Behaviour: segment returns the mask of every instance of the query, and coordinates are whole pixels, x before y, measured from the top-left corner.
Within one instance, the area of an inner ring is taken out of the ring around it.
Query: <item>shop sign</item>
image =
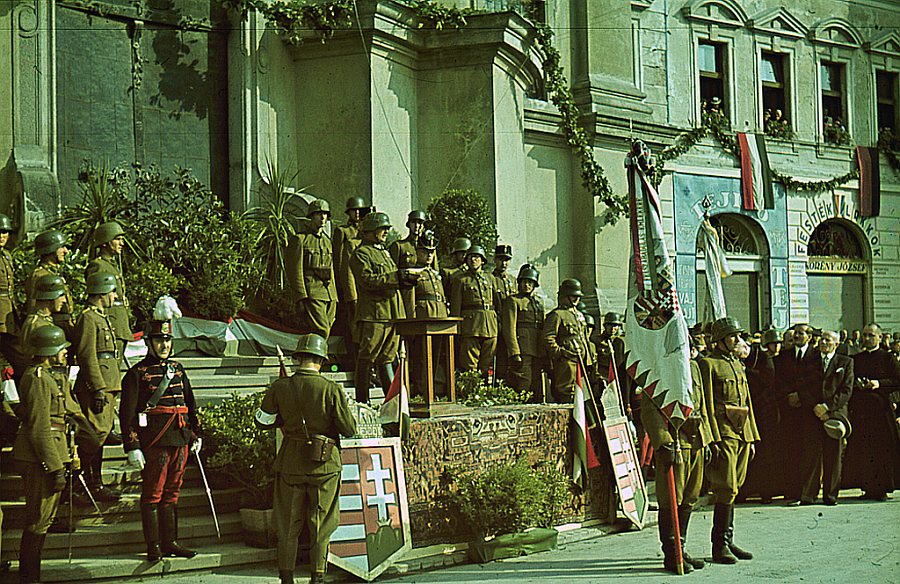
[[[807,273],[842,274],[866,274],[868,270],[868,265],[866,261],[857,259],[839,258],[818,258],[814,257],[807,260]]]

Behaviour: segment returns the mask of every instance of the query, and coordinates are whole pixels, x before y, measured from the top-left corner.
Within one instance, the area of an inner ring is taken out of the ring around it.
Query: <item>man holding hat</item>
[[[25,313],[29,313],[34,309],[35,293],[35,286],[38,278],[45,275],[53,275],[62,277],[60,270],[61,264],[68,253],[67,241],[63,233],[57,230],[51,230],[40,233],[36,238],[34,244],[35,253],[39,258],[38,264],[25,283],[26,301]],[[63,307],[59,313],[54,314],[54,323],[66,332],[67,337],[71,337],[74,321],[72,313],[74,309],[74,303],[70,292],[67,286]]]
[[[542,372],[544,368],[546,357],[541,336],[545,317],[545,309],[542,300],[535,292],[539,284],[539,271],[530,264],[522,264],[517,279],[518,292],[503,301],[501,316],[501,330],[508,352],[510,365],[506,377],[508,384],[519,391],[531,391],[531,403],[544,403],[545,399]]]
[[[569,403],[573,401],[577,370],[579,363],[585,368],[591,366],[587,325],[584,316],[576,307],[583,296],[581,281],[571,278],[561,281],[558,291],[558,307],[548,314],[544,322],[542,334],[545,349],[551,362],[553,378],[553,397],[557,403]],[[587,375],[587,370],[582,370],[581,375]]]
[[[299,326],[301,331],[315,333],[327,339],[334,323],[337,309],[338,299],[333,266],[333,247],[331,239],[325,231],[325,227],[330,215],[329,203],[322,199],[315,199],[308,205],[307,216],[310,222],[307,232],[297,234],[291,244],[285,261],[289,268],[290,281],[299,317]]]
[[[21,381],[21,424],[13,448],[13,455],[21,470],[25,500],[22,537],[19,552],[19,581],[23,583],[40,583],[42,552],[47,532],[58,509],[61,494],[67,484],[67,467],[73,466],[71,435],[75,431],[82,446],[82,452],[99,450],[99,444],[88,423],[71,394],[67,375],[58,370],[66,366],[68,342],[62,329],[53,324],[35,330],[31,340],[34,356]]]
[[[392,364],[396,357],[399,347],[399,338],[395,330],[394,321],[405,318],[405,310],[399,290],[414,287],[419,275],[406,269],[398,269],[385,248],[384,243],[391,226],[389,217],[380,211],[366,215],[361,224],[362,243],[353,253],[350,264],[357,285],[358,299],[355,316],[358,347],[355,376],[357,402],[368,403],[371,368],[374,364],[382,389],[387,394],[394,375]]]
[[[843,449],[846,442],[845,435],[849,429],[848,412],[847,407],[853,391],[854,375],[853,359],[836,353],[839,342],[838,334],[834,331],[824,330],[818,344],[818,367],[820,374],[818,382],[802,388],[800,395],[802,410],[805,414],[804,425],[794,430],[804,434],[802,472],[805,479],[801,497],[801,504],[811,504],[815,502],[821,486],[823,495],[823,502],[827,505],[836,505],[840,486]],[[834,426],[836,422],[842,424],[845,430],[835,438],[825,424]]]
[[[134,340],[130,322],[131,316],[130,305],[125,292],[125,284],[121,268],[121,255],[124,249],[124,230],[119,223],[112,221],[100,225],[94,232],[94,242],[99,250],[99,255],[88,263],[85,273],[86,278],[92,274],[102,272],[114,275],[116,280],[117,298],[108,309],[107,313],[112,324],[118,344],[119,360],[120,367],[124,357],[124,349],[128,342]]]
[[[710,446],[712,457],[706,468],[710,489],[716,498],[711,536],[714,563],[733,564],[739,559],[750,560],[753,555],[734,544],[734,501],[745,478],[749,461],[753,454],[753,443],[759,440],[748,384],[743,365],[736,355],[741,348],[740,335],[743,331],[735,318],[725,317],[715,321],[711,327],[712,348],[707,355],[699,360],[699,364],[712,442]]]
[[[0,352],[12,364],[19,358],[15,349],[17,331],[15,304],[15,272],[13,266],[13,262],[10,252],[6,249],[13,227],[11,219],[6,214],[0,214]]]
[[[466,253],[466,270],[452,280],[450,307],[451,315],[464,318],[459,327],[457,368],[461,371],[469,371],[477,369],[486,377],[493,366],[493,360],[497,346],[498,326],[497,310],[499,310],[500,299],[493,277],[484,273],[482,269],[486,260],[485,253],[481,245],[472,245]]]
[[[182,365],[171,358],[173,345],[171,320],[151,320],[145,332],[144,339],[148,349],[146,357],[128,370],[122,382],[122,396],[119,417],[125,451],[131,464],[142,469],[140,509],[148,562],[156,562],[166,556],[192,558],[197,553],[178,544],[178,518],[177,507],[186,463],[190,452],[199,452],[202,442],[199,436],[199,423],[195,398],[187,375]]]
[[[347,223],[334,228],[333,241],[333,262],[339,302],[335,325],[338,335],[343,337],[348,351],[348,358],[351,362],[355,362],[356,354],[356,346],[354,336],[354,321],[357,297],[355,281],[349,263],[351,255],[361,241],[359,234],[359,224],[361,220],[372,208],[366,204],[362,197],[350,197],[346,204]]]
[[[339,436],[352,437],[356,432],[356,425],[342,387],[320,375],[320,369],[327,357],[327,346],[324,338],[314,334],[300,336],[294,356],[298,361],[298,369],[294,375],[277,379],[270,385],[255,416],[256,423],[263,428],[280,427],[285,438],[276,455],[274,470],[276,474],[273,509],[278,537],[278,565],[281,584],[291,584],[298,553],[298,538],[305,525],[309,528],[311,584],[324,582],[330,537],[339,524],[341,461]]]
[[[118,347],[115,332],[107,311],[118,298],[116,279],[112,273],[96,272],[87,277],[86,290],[88,295],[87,306],[78,317],[74,332],[76,356],[80,367],[74,389],[83,411],[102,445],[113,428],[114,424],[116,399],[121,390]],[[105,501],[118,501],[120,495],[103,486],[101,474],[102,456],[102,451],[93,456],[84,453],[81,457],[84,474],[89,488],[95,499]]]

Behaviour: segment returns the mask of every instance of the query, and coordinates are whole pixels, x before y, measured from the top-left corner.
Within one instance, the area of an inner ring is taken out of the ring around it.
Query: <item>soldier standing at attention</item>
[[[472,244],[469,238],[461,237],[454,240],[451,251],[453,264],[441,269],[442,280],[446,291],[452,289],[452,280],[466,270],[466,255]]]
[[[19,554],[19,582],[24,583],[40,582],[42,551],[47,532],[59,506],[60,495],[67,483],[66,466],[72,463],[70,436],[70,426],[77,427],[83,453],[90,447],[94,452],[100,447],[90,430],[89,425],[71,395],[67,374],[53,370],[66,365],[68,342],[62,329],[51,324],[35,331],[31,339],[35,358],[23,374],[21,388],[21,426],[16,437],[13,454],[21,469],[25,499],[24,524]]]
[[[716,499],[711,536],[713,557],[715,563],[734,564],[738,559],[747,560],[752,559],[752,554],[733,543],[734,501],[745,479],[749,461],[753,454],[754,444],[759,438],[744,367],[737,355],[740,335],[743,330],[734,318],[726,317],[716,320],[711,327],[712,349],[699,362],[704,394],[704,404],[710,426],[712,458],[706,468],[710,488]]]
[[[148,350],[146,357],[127,371],[122,383],[122,397],[119,415],[124,447],[129,463],[142,469],[140,509],[148,562],[158,562],[163,556],[192,557],[197,553],[178,544],[178,519],[177,506],[186,463],[190,452],[199,453],[202,443],[199,434],[199,423],[195,398],[183,366],[170,358],[172,351],[172,325],[170,320],[152,320],[149,325],[144,337]]]
[[[17,330],[14,295],[15,276],[11,254],[6,248],[13,228],[11,219],[6,214],[0,214],[0,352],[11,364],[19,360],[15,350]]]
[[[130,305],[125,292],[125,284],[121,269],[121,255],[124,249],[124,230],[119,223],[112,221],[100,225],[94,233],[94,243],[99,247],[99,255],[88,264],[85,274],[86,278],[94,273],[102,272],[114,275],[116,280],[117,298],[108,309],[107,313],[114,329],[118,347],[118,358],[120,368],[124,357],[124,350],[128,342],[134,340],[130,322],[131,316]]]
[[[486,260],[483,248],[478,245],[472,245],[466,253],[467,269],[452,280],[450,309],[451,315],[464,318],[459,326],[458,345],[459,351],[457,368],[462,372],[477,369],[486,377],[491,369],[496,349],[499,330],[497,311],[501,302],[494,283],[494,278],[481,270]]]
[[[512,246],[501,244],[495,247],[494,260],[494,267],[491,274],[494,279],[494,285],[499,295],[500,301],[495,307],[498,315],[498,319],[502,317],[502,305],[504,300],[517,292],[516,280],[507,272],[512,256]],[[499,379],[505,378],[508,367],[508,348],[504,337],[501,333],[498,337],[496,352],[496,368],[495,373]]]
[[[447,300],[440,274],[434,267],[436,244],[433,232],[427,231],[418,239],[416,266],[422,269],[415,286],[411,291],[410,303],[407,307],[407,318],[436,319],[448,317]],[[413,375],[413,388],[418,394],[425,395],[427,368],[423,363],[425,358],[424,339],[419,337],[410,346],[410,362],[416,364]],[[435,339],[432,368],[437,393],[443,395],[446,384],[446,369],[444,365],[443,356],[446,346],[446,339]]]
[[[361,197],[350,197],[346,204],[347,223],[334,229],[333,240],[333,260],[339,303],[335,326],[338,330],[338,334],[344,338],[348,360],[354,363],[356,358],[355,329],[355,315],[357,296],[355,281],[349,262],[351,255],[361,241],[359,234],[359,224],[361,220],[371,209]]]
[[[59,230],[50,230],[39,234],[35,240],[35,254],[40,258],[37,266],[25,283],[26,299],[25,313],[33,312],[35,298],[34,293],[37,279],[45,275],[54,275],[62,277],[60,273],[60,266],[69,252],[65,236]],[[74,308],[74,303],[70,292],[67,286],[66,291],[66,299],[60,312],[53,315],[55,324],[66,332],[67,338],[71,337],[74,325],[74,318],[72,312]]]
[[[358,402],[368,403],[370,369],[375,365],[379,381],[386,395],[394,376],[392,364],[396,357],[399,347],[399,338],[395,331],[393,321],[405,318],[405,311],[400,294],[401,288],[413,287],[418,276],[406,270],[399,270],[383,245],[391,226],[389,217],[385,213],[375,212],[367,215],[361,223],[362,243],[353,253],[350,264],[357,286],[358,300],[355,318],[359,343],[355,374],[356,398]]]
[[[87,306],[80,315],[75,325],[76,355],[80,367],[75,384],[75,392],[82,409],[102,445],[114,426],[116,400],[121,388],[118,361],[118,349],[114,329],[106,310],[117,300],[115,275],[102,272],[97,272],[87,277],[86,290],[88,297]],[[86,482],[97,501],[118,501],[119,494],[103,486],[101,477],[102,451],[91,456],[86,452],[81,455]]]
[[[339,496],[341,471],[340,436],[351,437],[356,433],[356,423],[350,412],[346,397],[341,387],[320,375],[319,371],[327,356],[326,341],[318,335],[308,334],[300,337],[294,356],[300,363],[294,376],[278,378],[269,387],[255,416],[256,423],[263,428],[281,427],[285,439],[276,455],[274,470],[276,474],[273,509],[278,537],[278,556],[279,576],[282,584],[292,584],[298,549],[298,538],[304,526],[308,526],[310,537],[311,584],[324,582],[330,537],[339,524],[340,502]]]
[[[520,391],[532,391],[531,403],[545,403],[542,373],[545,357],[545,352],[541,336],[545,317],[545,310],[542,300],[534,293],[539,285],[539,271],[529,264],[523,264],[517,277],[518,293],[503,300],[501,316],[501,329],[508,351],[510,366],[506,375],[509,385]]]
[[[309,232],[296,235],[289,257],[285,259],[293,268],[291,272],[291,281],[300,320],[300,329],[305,333],[313,332],[327,339],[335,320],[338,300],[333,267],[333,248],[331,240],[324,230],[330,214],[328,202],[319,198],[310,203],[306,214],[310,221]]]
[[[577,367],[580,359],[584,367],[592,366],[588,345],[588,330],[583,314],[576,308],[583,295],[581,283],[576,279],[565,279],[560,284],[558,292],[558,307],[549,313],[545,319],[542,333],[544,345],[551,363],[553,375],[553,396],[557,403],[569,403],[573,401]],[[587,375],[587,371],[582,371],[582,375]]]
[[[703,568],[706,563],[701,559],[693,559],[685,550],[685,540],[694,503],[698,500],[703,480],[704,449],[711,441],[711,432],[704,402],[703,388],[699,364],[693,358],[690,362],[692,384],[691,395],[693,410],[676,433],[657,405],[646,398],[640,410],[644,428],[653,447],[656,472],[656,490],[659,509],[659,534],[664,556],[664,569],[678,574],[675,550],[676,537],[680,539],[684,573]],[[667,479],[669,466],[673,469],[675,491],[674,496],[679,523],[680,533],[676,533],[672,513],[672,496]]]
[[[393,242],[389,248],[389,252],[392,259],[399,268],[407,268],[416,266],[416,250],[418,241],[424,231],[426,218],[426,212],[419,210],[413,210],[408,214],[407,225],[409,232],[408,236],[404,239]]]
[[[48,275],[38,278],[35,287],[35,309],[26,316],[20,331],[17,350],[25,361],[20,364],[23,372],[30,364],[34,354],[29,342],[30,338],[39,327],[53,325],[53,315],[61,310],[65,297],[66,289],[63,281],[59,276]]]

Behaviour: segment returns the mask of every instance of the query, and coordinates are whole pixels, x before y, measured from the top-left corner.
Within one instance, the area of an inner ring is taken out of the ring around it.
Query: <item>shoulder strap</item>
[[[309,441],[310,439],[310,435],[308,431],[307,424],[304,416],[302,410],[299,410],[303,430],[306,440]],[[298,379],[295,375],[292,379],[292,384],[295,388],[299,390],[298,384],[294,383],[294,379]]]
[[[160,383],[155,391],[147,401],[146,409],[154,409],[162,397],[175,373],[175,367],[172,365],[167,363],[165,372]]]

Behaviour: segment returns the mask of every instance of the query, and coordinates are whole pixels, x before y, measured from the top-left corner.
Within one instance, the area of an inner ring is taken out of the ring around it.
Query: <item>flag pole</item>
[[[586,374],[586,369],[584,366],[582,357],[580,351],[578,354],[578,366],[581,371],[581,377],[588,391],[595,414],[597,423],[600,423],[602,419],[595,399],[593,393],[588,377]]]
[[[402,407],[403,393],[404,389],[403,385],[407,384],[407,367],[406,358],[407,354],[405,340],[401,338],[400,343],[399,354],[399,372],[402,385],[401,383],[400,395],[395,399],[399,399],[398,408],[399,413],[398,428],[398,436],[402,443],[403,437],[403,414]]]
[[[617,389],[619,392],[620,399],[618,400],[620,413],[622,417],[627,417],[625,411],[625,407],[622,401],[622,393],[623,389],[618,374],[618,368],[616,363],[614,347],[611,339],[607,339],[606,341],[610,355],[614,379],[616,383]]]
[[[678,575],[684,575],[683,557],[683,553],[681,545],[680,527],[676,497],[674,475],[674,466],[675,460],[673,464],[669,465],[667,471],[667,479],[669,490],[670,508],[674,533],[673,537],[675,549],[676,569]],[[677,448],[677,438],[676,440],[676,462],[681,450]]]

